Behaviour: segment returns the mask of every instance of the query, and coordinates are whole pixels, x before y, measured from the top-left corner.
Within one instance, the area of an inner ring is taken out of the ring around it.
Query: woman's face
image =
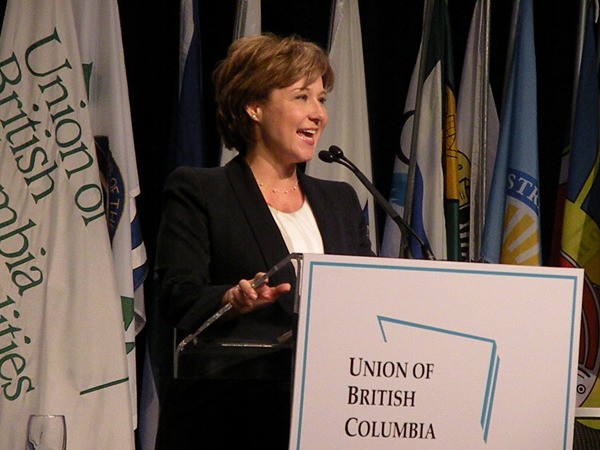
[[[252,110],[251,115],[258,124],[255,150],[265,152],[282,164],[294,164],[304,162],[311,159],[322,131],[327,123],[327,112],[324,105],[327,96],[320,76],[314,82],[307,85],[306,77],[287,87],[273,90],[266,101],[258,105]]]

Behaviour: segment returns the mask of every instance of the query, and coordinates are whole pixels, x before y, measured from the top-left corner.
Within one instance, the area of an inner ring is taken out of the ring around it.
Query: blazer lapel
[[[325,254],[336,253],[335,242],[337,243],[335,226],[330,219],[331,215],[330,210],[334,206],[323,200],[327,197],[319,192],[317,185],[313,183],[312,179],[299,170],[298,173],[299,180],[303,190],[309,202],[319,229],[323,243]]]
[[[253,176],[250,169],[242,156],[236,156],[225,168],[229,181],[242,209],[262,254],[265,272],[271,268],[289,254],[287,247]],[[295,273],[290,263],[271,278],[271,284],[277,284],[285,280],[295,282]]]

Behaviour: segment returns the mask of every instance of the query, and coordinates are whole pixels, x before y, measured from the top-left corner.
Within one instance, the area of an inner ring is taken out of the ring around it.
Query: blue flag
[[[180,82],[179,101],[174,127],[174,141],[169,154],[169,170],[182,165],[202,167],[206,165],[206,158],[203,149],[204,145],[202,97],[202,73],[199,20],[199,5],[197,0],[186,0],[181,2]]]
[[[524,0],[514,3],[518,9],[514,32],[514,42],[512,51],[509,55],[507,85],[501,120],[499,141],[483,235],[482,248],[482,258],[485,262],[530,265],[539,265],[541,261],[539,199],[536,89],[536,64],[534,44],[533,13],[532,0]]]

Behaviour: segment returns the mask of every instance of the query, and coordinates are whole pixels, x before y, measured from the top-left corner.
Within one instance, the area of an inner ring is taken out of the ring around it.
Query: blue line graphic
[[[377,315],[377,317],[384,340],[387,344],[387,340],[383,324],[386,322],[425,330],[483,342],[490,344],[490,360],[486,385],[482,409],[481,424],[483,432],[483,438],[486,443],[489,430],[493,401],[498,373],[499,359],[497,356],[497,346],[495,340],[483,337],[431,326]]]

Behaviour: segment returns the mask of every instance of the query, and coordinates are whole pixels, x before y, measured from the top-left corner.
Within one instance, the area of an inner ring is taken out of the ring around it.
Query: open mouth
[[[304,141],[308,142],[313,143],[317,131],[312,129],[302,129],[297,131],[297,133]]]

